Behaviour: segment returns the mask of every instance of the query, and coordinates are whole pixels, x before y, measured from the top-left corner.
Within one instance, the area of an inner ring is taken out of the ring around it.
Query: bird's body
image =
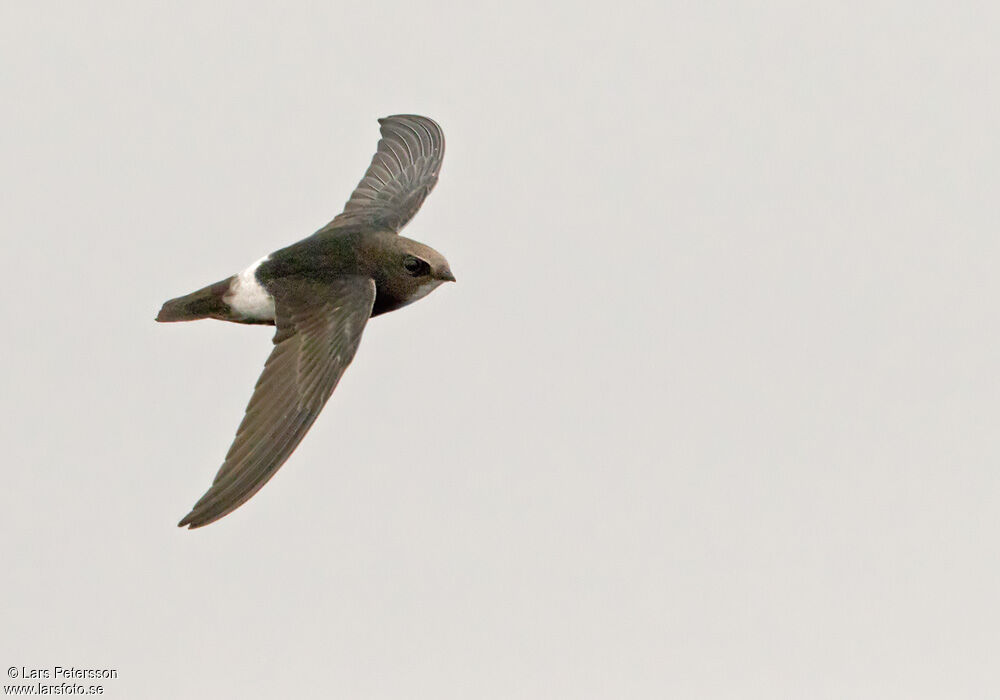
[[[285,278],[302,278],[323,282],[350,275],[358,275],[375,280],[376,296],[371,316],[398,309],[421,298],[445,281],[449,281],[450,269],[442,256],[429,247],[391,232],[379,231],[321,232],[262,258],[238,274],[185,296],[166,302],[157,318],[161,322],[183,321],[210,318],[240,323],[275,325],[275,305],[272,292],[268,288],[271,280]],[[440,275],[412,285],[410,277],[399,279],[387,273],[384,263],[386,258],[397,257],[401,268],[403,258],[409,255],[428,261],[436,258],[440,262],[436,267]]]
[[[286,460],[312,424],[353,357],[367,318],[403,307],[427,295],[445,281],[455,281],[445,258],[428,246],[398,235],[436,182],[444,147],[443,135],[435,122],[420,116],[402,115],[381,119],[383,139],[368,171],[349,201],[343,213],[313,235],[256,261],[241,273],[164,304],[156,320],[166,322],[211,318],[240,323],[276,325],[275,347],[266,364],[234,442],[210,489],[179,525],[199,528],[227,514],[253,496]]]

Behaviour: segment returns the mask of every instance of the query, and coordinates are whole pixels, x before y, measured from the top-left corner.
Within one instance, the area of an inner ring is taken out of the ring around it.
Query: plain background
[[[998,256],[998,12],[994,3],[503,3],[3,3],[0,13],[0,184],[3,462],[0,666],[118,668],[108,698],[986,698],[1000,695]],[[459,279],[406,310],[373,320],[336,395],[289,463],[250,503],[215,525],[189,533],[173,526],[212,482],[270,346],[271,330],[213,322],[155,325],[160,302],[235,273],[260,256],[306,236],[337,214],[368,164],[378,137],[376,117],[406,111],[440,121],[449,141],[440,183],[405,233],[445,253]]]

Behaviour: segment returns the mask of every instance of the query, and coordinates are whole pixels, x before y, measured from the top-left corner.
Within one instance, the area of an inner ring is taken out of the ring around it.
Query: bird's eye
[[[428,273],[430,269],[428,263],[413,256],[406,256],[402,264],[409,274],[416,277]]]

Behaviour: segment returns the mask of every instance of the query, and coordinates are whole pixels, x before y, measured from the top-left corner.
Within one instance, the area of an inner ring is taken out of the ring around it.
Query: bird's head
[[[421,299],[443,283],[456,280],[445,257],[427,245],[394,234],[393,237],[381,239],[377,255],[377,266],[373,275],[377,286],[376,313],[396,309]]]

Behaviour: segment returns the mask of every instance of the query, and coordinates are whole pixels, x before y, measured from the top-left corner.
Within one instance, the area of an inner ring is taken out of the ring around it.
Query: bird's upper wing
[[[368,170],[346,204],[344,210],[320,231],[327,231],[356,226],[399,232],[419,209],[425,198],[436,184],[444,152],[444,137],[441,128],[433,121],[425,117],[414,115],[397,115],[379,119],[382,137]]]
[[[180,522],[179,526],[200,527],[221,518],[245,502],[267,482],[287,459],[314,422],[355,353],[375,299],[375,284],[370,278],[345,276],[331,283],[287,278],[268,283],[275,300],[276,322],[275,346],[258,381],[234,441],[211,487]]]

